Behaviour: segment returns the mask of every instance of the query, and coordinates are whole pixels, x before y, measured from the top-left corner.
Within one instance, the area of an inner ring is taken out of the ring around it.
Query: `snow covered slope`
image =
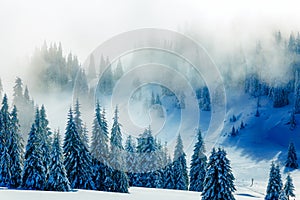
[[[16,190],[18,191],[10,190],[0,190],[0,198],[7,200],[20,200],[18,199],[27,200],[55,200],[59,199],[68,200],[81,200],[85,199],[92,200],[97,200],[101,199],[110,200],[151,200],[155,199],[164,200],[183,200],[200,200],[200,193],[195,192],[179,191],[158,189],[140,188],[136,188],[132,187],[134,188],[130,188],[130,194],[125,194],[104,192],[90,191],[80,190],[76,192],[63,193],[59,192],[46,192],[32,191],[28,191]],[[239,200],[263,199],[261,195],[251,191],[250,190],[246,191],[243,190],[235,195],[236,199]]]

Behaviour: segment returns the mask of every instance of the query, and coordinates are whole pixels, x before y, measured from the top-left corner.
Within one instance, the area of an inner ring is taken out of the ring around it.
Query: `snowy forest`
[[[235,108],[228,109],[223,130],[218,134],[224,143],[215,144],[211,147],[211,141],[207,141],[209,148],[206,147],[206,126],[199,123],[199,127],[190,127],[189,131],[194,133],[192,151],[186,152],[185,143],[190,142],[182,139],[186,132],[177,133],[174,148],[168,145],[168,141],[154,134],[151,125],[145,127],[143,133],[125,134],[120,120],[122,114],[117,104],[112,111],[104,100],[111,96],[118,81],[129,69],[130,62],[119,59],[113,62],[101,55],[100,66],[96,66],[93,54],[89,57],[87,69],[83,67],[77,57],[71,53],[64,55],[61,43],[44,44],[35,50],[30,61],[30,73],[34,72],[35,76],[26,84],[20,77],[16,77],[10,102],[0,80],[0,89],[2,101],[0,115],[0,187],[8,189],[50,191],[64,192],[82,190],[91,190],[122,193],[129,193],[129,188],[134,187],[189,191],[195,191],[204,200],[220,199],[229,200],[236,199],[236,192],[246,180],[234,175],[239,169],[231,166],[236,160],[230,161],[236,151],[231,149],[240,147],[247,156],[256,156],[246,143],[253,137],[257,144],[262,143],[269,152],[268,156],[279,150],[282,154],[276,157],[256,159],[256,163],[264,162],[264,172],[268,180],[263,182],[265,192],[262,194],[265,200],[290,199],[295,198],[297,189],[294,185],[292,176],[299,178],[296,147],[299,142],[297,137],[300,109],[300,34],[291,33],[284,37],[279,30],[271,34],[271,41],[258,40],[252,49],[244,52],[237,50],[232,57],[228,57],[218,62],[223,63],[221,70],[226,90],[235,91],[228,98],[228,104]],[[178,86],[175,92],[166,87],[154,85],[146,88],[139,88],[131,98],[136,104],[140,103],[144,109],[154,109],[160,114],[155,117],[159,119],[186,109],[189,99],[185,89]],[[42,102],[39,106],[34,100],[34,94],[52,95],[63,94],[73,95],[73,102],[69,109],[56,114],[66,119],[65,127],[55,128],[50,126],[46,107]],[[210,113],[213,106],[209,90],[204,81],[189,70],[182,70],[179,63],[173,62],[164,57],[166,63],[192,81],[196,101],[202,113]],[[273,130],[271,124],[267,128],[275,139],[270,139],[269,135],[256,136],[255,133],[266,129],[258,128],[263,120],[270,124],[275,121],[268,122],[269,112],[278,113],[279,117],[283,116]],[[232,106],[239,97],[249,102],[250,107],[244,108]],[[238,66],[245,74],[237,76],[234,69]],[[278,65],[280,70],[269,72],[274,65]],[[257,180],[251,179],[250,188],[255,186]],[[99,75],[107,65],[108,67],[100,79]],[[138,82],[144,77],[138,77],[134,83]],[[175,48],[180,45],[180,41],[176,41]],[[168,79],[172,84],[172,76]]]

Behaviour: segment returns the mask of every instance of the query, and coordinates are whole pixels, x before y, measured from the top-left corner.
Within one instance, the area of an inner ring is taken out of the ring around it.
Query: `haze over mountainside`
[[[188,2],[177,0],[106,1],[92,0],[85,2],[57,1],[36,2],[32,0],[22,2],[0,1],[0,63],[0,198],[5,199],[121,199],[125,200],[146,199],[164,199],[239,200],[255,199],[274,200],[293,200],[300,197],[300,176],[298,156],[300,149],[300,16],[297,1],[278,2],[270,1],[242,1],[229,0],[221,2],[196,0]]]

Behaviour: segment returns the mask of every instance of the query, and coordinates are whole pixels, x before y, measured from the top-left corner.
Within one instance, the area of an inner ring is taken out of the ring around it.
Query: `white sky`
[[[12,81],[10,79],[24,72],[24,59],[32,54],[35,47],[41,46],[44,40],[51,42],[62,42],[65,53],[72,51],[77,55],[82,63],[90,52],[105,40],[116,34],[138,28],[148,27],[165,28],[174,30],[178,30],[178,27],[193,26],[205,27],[213,34],[223,35],[228,34],[228,30],[240,33],[247,27],[251,33],[260,31],[263,26],[269,26],[292,30],[300,30],[300,14],[299,7],[300,3],[296,1],[280,1],[268,0],[236,1],[232,0],[220,1],[212,0],[208,1],[194,0],[89,0],[82,1],[66,0],[51,0],[47,1],[37,0],[0,0],[0,75],[9,86]]]

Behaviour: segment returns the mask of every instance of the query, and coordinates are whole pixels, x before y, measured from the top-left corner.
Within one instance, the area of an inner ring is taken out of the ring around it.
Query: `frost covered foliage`
[[[92,165],[92,158],[89,152],[84,144],[81,139],[77,131],[75,123],[73,117],[72,109],[69,110],[68,120],[65,135],[64,143],[63,147],[65,159],[64,162],[68,178],[70,182],[72,188],[81,189],[95,189],[95,185],[92,179],[93,174]]]
[[[21,182],[22,167],[23,161],[23,142],[22,138],[20,134],[19,125],[16,106],[14,106],[12,111],[10,114],[6,95],[4,95],[1,108],[0,115],[0,185],[6,187],[16,188],[20,186]]]
[[[183,143],[180,135],[178,135],[177,141],[174,152],[174,160],[173,164],[174,178],[174,183],[175,189],[182,190],[186,190],[188,189],[189,181],[188,176],[186,159],[186,155],[183,149]]]
[[[292,141],[289,145],[288,152],[287,160],[286,161],[285,166],[291,168],[296,169],[298,168],[297,157],[296,150],[293,142]]]
[[[22,185],[21,187],[25,189],[36,190],[43,190],[45,189],[46,177],[46,170],[44,164],[42,155],[42,151],[39,145],[36,144],[39,144],[41,139],[34,124],[33,124],[29,135],[28,142],[26,148],[25,160],[22,178]]]
[[[234,177],[232,173],[230,165],[230,161],[227,159],[225,150],[219,148],[217,152],[215,149],[213,149],[208,161],[206,174],[204,182],[204,187],[202,193],[202,200],[217,200],[221,199],[226,200],[233,200],[235,199],[232,193],[236,190],[233,182],[235,178]]]
[[[93,121],[92,134],[91,153],[93,157],[99,161],[104,164],[108,164],[108,151],[109,153],[108,146],[108,139],[109,141],[108,132],[108,125],[105,116],[105,111],[103,108],[101,113],[101,108],[99,102],[97,102],[96,105],[95,112],[95,116]]]
[[[47,190],[54,191],[69,191],[71,190],[69,181],[67,177],[66,171],[63,163],[64,161],[61,145],[59,132],[57,132],[54,137],[51,154],[50,157],[50,163],[49,178],[47,184]]]
[[[282,183],[281,176],[280,172],[279,165],[276,165],[272,162],[270,170],[269,179],[269,180],[266,193],[265,200],[271,200],[278,199],[279,197],[280,192],[282,188]]]
[[[121,126],[118,121],[118,107],[116,107],[115,112],[115,114],[113,120],[114,120],[111,132],[110,144],[111,146],[110,159],[110,163],[111,165],[114,169],[112,173],[112,186],[111,191],[115,192],[128,193],[128,188],[129,186],[127,174],[123,171],[125,170],[123,158],[122,153],[124,149],[122,143],[122,135],[120,127]]]
[[[295,188],[293,184],[293,181],[289,173],[286,179],[286,181],[284,185],[283,190],[285,194],[288,198],[289,200],[289,197],[295,197],[295,193],[294,192]]]
[[[194,147],[194,151],[192,156],[190,172],[190,185],[189,190],[192,191],[196,191],[201,192],[203,189],[203,184],[205,176],[206,171],[205,171],[207,163],[207,158],[205,154],[205,149],[203,140],[200,129],[199,131],[198,129],[197,136],[197,141]]]

